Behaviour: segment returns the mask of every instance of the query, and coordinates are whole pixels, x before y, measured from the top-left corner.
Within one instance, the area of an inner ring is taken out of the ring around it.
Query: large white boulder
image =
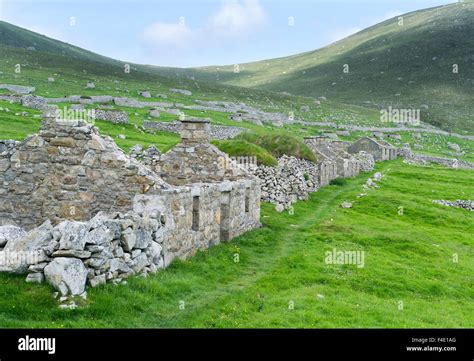
[[[0,263],[0,271],[19,273],[26,273],[30,265],[39,263],[44,261],[48,258],[43,250],[50,248],[53,241],[52,236],[52,230],[53,228],[49,220],[40,226],[32,230],[21,237],[8,241],[1,255],[1,259],[5,261]]]
[[[44,272],[45,277],[48,283],[52,285],[56,289],[64,296],[69,295],[79,295],[84,293],[86,284],[88,271],[81,260],[74,258],[57,257],[45,267]]]

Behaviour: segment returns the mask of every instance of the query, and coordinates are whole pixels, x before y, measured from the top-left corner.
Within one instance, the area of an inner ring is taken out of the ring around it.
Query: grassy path
[[[26,284],[23,277],[0,275],[0,326],[5,327],[473,327],[474,319],[472,276],[474,269],[472,258],[474,242],[469,232],[473,224],[473,215],[466,211],[433,205],[431,199],[473,198],[474,192],[473,172],[411,167],[398,162],[379,164],[377,170],[387,174],[379,189],[369,191],[365,197],[357,198],[370,173],[348,180],[346,185],[325,187],[312,195],[309,201],[296,203],[293,214],[275,212],[270,205],[264,203],[262,222],[264,226],[233,241],[200,253],[188,262],[176,262],[170,268],[146,279],[138,278],[130,279],[127,286],[107,286],[89,290],[89,303],[83,308],[72,311],[59,311],[48,286]],[[341,250],[359,250],[365,252],[365,266],[361,269],[354,265],[328,265],[324,262],[325,252],[334,248]],[[342,209],[338,206],[345,200],[353,202],[353,209]],[[453,264],[452,257],[456,252],[460,261]],[[401,206],[404,210],[404,216],[397,214]]]

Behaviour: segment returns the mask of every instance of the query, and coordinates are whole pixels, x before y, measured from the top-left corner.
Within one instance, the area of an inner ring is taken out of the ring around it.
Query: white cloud
[[[173,45],[177,47],[182,47],[186,45],[192,38],[194,34],[186,25],[177,23],[176,24],[168,23],[156,22],[145,29],[143,33],[143,38],[148,42],[152,44],[168,45]]]
[[[145,29],[142,34],[142,39],[152,46],[173,46],[178,49],[190,46],[201,46],[204,44],[208,44],[213,40],[221,40],[233,39],[247,36],[265,25],[268,18],[262,6],[260,5],[259,0],[236,0],[232,1],[225,1],[218,10],[207,19],[203,26],[194,28],[189,27],[183,23],[173,23],[157,22],[152,24]]]
[[[237,35],[246,34],[265,25],[267,21],[267,16],[263,8],[260,4],[258,0],[243,0],[242,3],[238,1],[226,2],[209,20],[208,28],[210,31],[225,35]]]

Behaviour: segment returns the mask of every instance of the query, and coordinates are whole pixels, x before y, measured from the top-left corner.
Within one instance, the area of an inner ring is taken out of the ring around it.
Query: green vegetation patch
[[[284,155],[293,156],[300,159],[304,159],[312,161],[317,161],[316,156],[304,142],[288,134],[267,134],[243,133],[236,137],[236,139],[242,139],[250,143],[258,145],[266,150],[275,157],[278,158]]]
[[[241,139],[236,139],[234,140],[212,141],[212,144],[216,145],[219,149],[227,154],[232,157],[238,157],[242,156],[249,157],[256,157],[258,165],[275,166],[279,163],[276,158],[265,149],[260,146],[248,142],[248,141]]]

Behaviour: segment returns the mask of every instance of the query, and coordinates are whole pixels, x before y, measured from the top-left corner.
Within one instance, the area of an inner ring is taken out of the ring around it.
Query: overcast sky
[[[100,54],[125,61],[165,66],[187,67],[191,66],[233,64],[284,56],[319,48],[381,21],[411,11],[454,2],[439,0],[223,0],[87,0],[83,1],[65,0],[48,1],[34,0],[0,0],[0,19],[60,40],[82,47]]]

